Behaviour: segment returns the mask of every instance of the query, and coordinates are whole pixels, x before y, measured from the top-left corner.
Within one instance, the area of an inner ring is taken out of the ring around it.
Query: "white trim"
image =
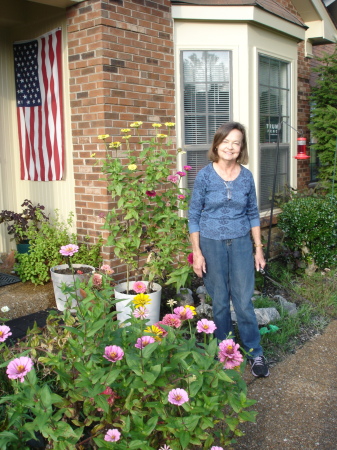
[[[234,22],[253,22],[257,25],[259,25],[276,30],[279,33],[283,33],[292,37],[300,41],[305,39],[305,29],[300,26],[253,6],[211,6],[200,6],[172,5],[172,18],[175,20],[190,20]]]

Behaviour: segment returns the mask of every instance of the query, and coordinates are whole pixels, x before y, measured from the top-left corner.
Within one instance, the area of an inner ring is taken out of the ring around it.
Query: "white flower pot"
[[[122,293],[127,290],[127,283],[121,283],[114,287],[115,294],[115,298],[121,300],[116,303],[116,310],[118,311],[117,318],[120,322],[125,322],[130,318],[131,314],[131,303],[135,295],[126,294]],[[153,288],[155,292],[148,294],[151,299],[151,303],[145,306],[149,313],[147,325],[152,325],[159,321],[162,288],[158,283],[153,283]],[[148,281],[142,281],[147,287]],[[133,281],[128,284],[132,287]]]
[[[68,268],[68,264],[64,264],[55,266],[50,269],[53,285],[55,297],[57,308],[60,311],[64,311],[66,303],[69,297],[63,293],[61,287],[64,282],[67,286],[71,286],[74,284],[74,280],[80,279],[82,281],[91,274],[79,274],[75,273],[74,275],[70,274],[60,274],[55,272],[55,270]],[[95,268],[91,266],[83,264],[74,264],[72,265],[75,270],[81,267],[90,267],[92,270],[94,274]],[[73,309],[77,306],[77,300],[73,298],[71,312],[75,312],[77,310]],[[80,288],[76,292],[77,299],[81,299],[82,298],[80,294]]]

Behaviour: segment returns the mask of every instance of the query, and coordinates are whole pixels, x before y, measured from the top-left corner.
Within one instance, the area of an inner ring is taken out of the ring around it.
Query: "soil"
[[[79,266],[81,267],[77,267],[72,270],[71,268],[59,269],[54,269],[54,273],[60,274],[71,275],[73,274],[73,270],[74,270],[74,274],[85,274],[92,273],[92,268],[87,266]]]

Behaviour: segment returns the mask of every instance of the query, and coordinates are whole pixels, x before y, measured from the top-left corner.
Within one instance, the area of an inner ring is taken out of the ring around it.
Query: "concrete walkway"
[[[247,423],[242,426],[246,436],[238,438],[238,442],[232,449],[291,450],[301,449],[306,450],[318,449],[323,450],[337,450],[337,320],[333,320],[322,334],[307,342],[304,346],[271,369],[270,377],[263,379],[248,379],[248,398],[258,400],[252,409],[258,412],[256,424]]]

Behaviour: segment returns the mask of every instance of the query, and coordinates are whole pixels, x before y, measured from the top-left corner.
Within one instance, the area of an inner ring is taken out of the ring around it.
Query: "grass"
[[[289,315],[281,306],[277,300],[266,294],[256,299],[254,303],[255,307],[276,307],[282,319],[271,323],[280,329],[275,332],[271,331],[261,336],[261,341],[265,354],[271,363],[281,361],[287,354],[295,352],[296,348],[302,345],[308,340],[314,336],[322,333],[330,321],[337,318],[337,270],[327,270],[317,271],[313,276],[301,275],[293,275],[278,260],[269,264],[268,273],[283,289],[273,286],[274,294],[279,294],[289,301],[297,304],[297,315]]]

